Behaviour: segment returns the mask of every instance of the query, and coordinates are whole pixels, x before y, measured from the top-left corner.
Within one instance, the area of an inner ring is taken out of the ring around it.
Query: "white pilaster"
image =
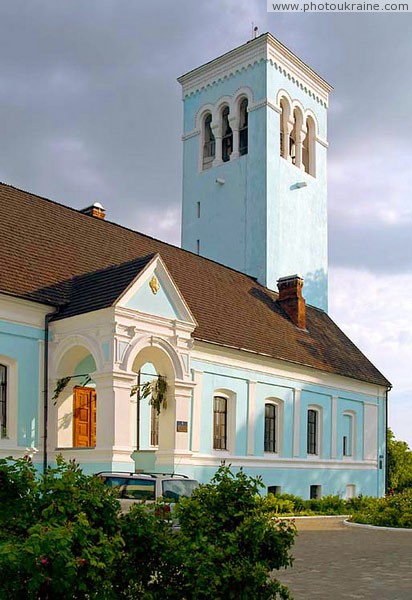
[[[338,400],[337,396],[332,396],[331,422],[331,458],[334,459],[337,457],[337,410]]]
[[[202,387],[203,372],[195,370],[194,373],[194,384],[195,386],[193,392],[192,420],[192,452],[199,452],[200,448],[200,438],[201,416]]]
[[[300,457],[300,418],[301,416],[300,411],[301,393],[301,389],[295,388],[294,391],[294,399],[293,403],[294,409],[294,414],[293,437],[293,457]]]
[[[248,420],[247,443],[247,455],[254,455],[255,435],[255,416],[256,394],[256,381],[249,380],[248,385]]]

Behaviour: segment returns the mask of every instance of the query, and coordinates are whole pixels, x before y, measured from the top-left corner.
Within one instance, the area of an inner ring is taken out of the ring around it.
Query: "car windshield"
[[[155,500],[155,481],[142,478],[110,476],[104,476],[105,484],[109,487],[118,489],[120,498],[135,500]]]
[[[177,501],[183,497],[188,497],[192,494],[193,490],[199,486],[199,484],[196,480],[184,479],[174,479],[170,480],[164,480],[162,483],[162,495],[167,499]]]

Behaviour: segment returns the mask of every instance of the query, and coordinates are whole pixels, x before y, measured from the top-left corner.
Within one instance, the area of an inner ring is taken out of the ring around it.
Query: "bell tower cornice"
[[[318,102],[327,107],[329,94],[333,88],[320,76],[273,36],[269,32],[260,36],[201,66],[179,77],[178,81],[182,86],[183,98],[194,94],[211,85],[234,75],[242,69],[249,68],[263,61],[267,62],[284,73],[299,87],[315,98]]]

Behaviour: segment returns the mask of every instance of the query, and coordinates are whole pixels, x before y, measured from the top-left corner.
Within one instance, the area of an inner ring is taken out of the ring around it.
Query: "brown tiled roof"
[[[250,351],[376,384],[385,386],[389,383],[384,377],[322,310],[307,306],[307,332],[297,329],[282,310],[277,300],[277,294],[259,284],[251,277],[207,259],[113,223],[85,215],[75,210],[4,184],[0,184],[0,291],[47,304],[66,304],[61,310],[60,318],[91,311],[110,306],[156,252],[160,254],[199,324],[194,333],[196,339]]]

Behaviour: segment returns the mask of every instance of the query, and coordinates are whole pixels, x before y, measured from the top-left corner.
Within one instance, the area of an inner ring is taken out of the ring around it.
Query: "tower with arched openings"
[[[178,78],[183,88],[184,119],[182,247],[255,277],[263,284],[276,291],[276,280],[296,273],[305,280],[305,296],[308,303],[327,310],[327,188],[326,174],[327,136],[326,128],[328,97],[332,87],[270,34],[265,34]]]

